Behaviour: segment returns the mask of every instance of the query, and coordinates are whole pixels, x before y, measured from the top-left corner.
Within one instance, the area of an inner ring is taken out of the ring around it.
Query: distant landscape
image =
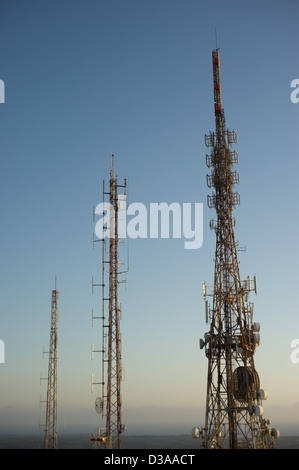
[[[198,441],[194,440],[190,435],[157,436],[147,435],[132,435],[128,436],[123,436],[123,449],[194,449],[200,450]],[[43,437],[39,435],[23,435],[15,436],[2,434],[0,437],[0,449],[43,449]],[[92,449],[90,441],[89,435],[85,434],[64,434],[58,437],[58,447],[61,449]],[[283,436],[278,439],[277,444],[277,449],[299,449],[299,436]]]

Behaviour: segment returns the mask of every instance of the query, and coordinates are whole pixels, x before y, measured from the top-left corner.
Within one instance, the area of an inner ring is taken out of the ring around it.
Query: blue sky
[[[91,310],[100,306],[100,292],[91,295],[91,279],[101,273],[100,252],[92,249],[93,223],[92,210],[101,201],[102,179],[108,182],[111,150],[117,155],[116,167],[119,178],[128,177],[130,202],[204,202],[204,243],[199,250],[184,250],[183,240],[130,240],[130,268],[127,290],[121,288],[124,379],[123,386],[123,413],[128,432],[189,432],[193,426],[203,424],[207,362],[197,343],[206,331],[201,282],[213,283],[214,234],[209,230],[209,220],[216,216],[206,205],[207,196],[204,134],[214,129],[211,51],[215,48],[215,26],[217,30],[220,53],[223,104],[228,128],[237,130],[239,163],[241,206],[236,209],[236,237],[247,250],[239,258],[242,278],[256,274],[258,282],[258,296],[251,299],[255,302],[255,321],[261,322],[261,345],[256,354],[256,365],[261,381],[270,396],[264,405],[265,416],[286,432],[299,432],[299,365],[290,361],[290,342],[299,336],[298,295],[298,105],[290,101],[290,82],[298,76],[298,1],[284,1],[156,1],[26,1],[1,1],[0,14],[0,78],[5,82],[5,103],[0,105],[1,204],[2,224],[1,236],[0,337],[5,343],[5,364],[0,364],[0,411],[1,431],[38,430],[38,421],[44,422],[44,408],[39,409],[39,397],[46,398],[45,382],[40,386],[40,374],[47,375],[47,355],[43,360],[43,348],[48,351],[51,292],[57,275],[59,291],[59,361],[58,406],[59,426],[90,432],[100,423],[93,406],[98,391],[91,394],[90,376],[99,377],[100,359],[91,360],[91,341],[96,347],[100,340],[100,325],[91,328]]]

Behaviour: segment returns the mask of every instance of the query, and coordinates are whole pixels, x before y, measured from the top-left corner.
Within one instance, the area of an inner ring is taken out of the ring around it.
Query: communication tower
[[[45,435],[44,444],[46,449],[58,449],[57,417],[57,356],[58,334],[57,326],[58,320],[58,298],[59,292],[56,288],[56,280],[55,282],[55,288],[52,292],[51,309],[50,345],[48,369],[47,388],[46,415]]]
[[[239,174],[232,166],[238,163],[238,154],[231,146],[237,142],[236,132],[227,129],[222,105],[219,50],[217,47],[212,53],[216,131],[205,136],[205,145],[212,150],[206,157],[206,163],[211,172],[207,177],[207,186],[214,189],[207,199],[208,208],[216,210],[217,220],[210,220],[210,228],[215,231],[216,237],[214,285],[210,288],[203,281],[203,291],[206,313],[206,322],[209,326],[209,330],[200,341],[200,348],[205,349],[208,364],[205,426],[201,429],[193,427],[193,436],[201,439],[203,448],[272,448],[279,434],[278,430],[270,427],[270,421],[263,418],[263,408],[262,403],[267,397],[267,393],[260,388],[260,380],[254,364],[255,351],[260,342],[260,324],[253,321],[253,303],[247,300],[251,291],[257,292],[256,277],[241,281],[237,253],[238,249],[234,233],[235,219],[232,214],[234,207],[240,204],[240,194],[233,189],[239,182]],[[208,300],[209,295],[212,299],[211,306]]]
[[[122,437],[125,427],[122,423],[122,397],[121,393],[122,371],[122,359],[121,355],[122,343],[120,327],[121,313],[121,305],[118,298],[118,285],[127,280],[119,280],[119,276],[127,273],[128,269],[120,271],[119,264],[124,264],[119,261],[119,243],[121,243],[119,231],[122,215],[125,220],[127,180],[126,178],[123,185],[119,185],[114,169],[114,154],[111,154],[111,165],[109,191],[105,192],[105,181],[103,181],[103,202],[101,211],[96,215],[102,215],[101,238],[92,241],[102,243],[102,284],[94,284],[92,279],[92,291],[94,286],[100,286],[102,290],[102,316],[94,317],[92,311],[92,325],[94,319],[102,319],[102,348],[95,351],[92,343],[92,360],[94,352],[100,352],[102,356],[102,381],[96,384],[102,386],[102,396],[95,399],[95,409],[106,421],[105,427],[99,429],[90,436],[93,446],[109,449],[122,447]],[[92,390],[95,383],[92,375]],[[105,203],[105,196],[108,196],[109,201]],[[105,214],[108,219],[105,224]]]

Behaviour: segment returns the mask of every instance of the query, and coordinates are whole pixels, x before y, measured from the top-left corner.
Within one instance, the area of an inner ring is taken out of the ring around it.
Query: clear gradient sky
[[[299,337],[298,277],[298,139],[299,105],[291,102],[291,80],[298,78],[298,0],[213,1],[189,0],[2,0],[0,7],[0,78],[5,82],[5,103],[0,105],[1,206],[0,337],[5,342],[5,364],[0,364],[0,432],[38,432],[38,423],[45,424],[45,406],[39,407],[40,396],[46,398],[45,381],[40,387],[40,372],[46,378],[48,357],[42,353],[49,348],[51,292],[57,275],[59,292],[58,422],[60,431],[92,432],[101,423],[94,409],[94,401],[100,390],[91,393],[90,378],[100,379],[100,357],[91,358],[91,341],[97,347],[100,343],[100,325],[91,326],[91,310],[100,306],[100,292],[91,295],[91,277],[97,278],[101,271],[100,251],[92,249],[93,225],[92,210],[101,201],[102,179],[108,181],[111,150],[117,155],[116,167],[119,178],[128,177],[130,202],[204,203],[204,242],[199,250],[184,250],[183,240],[139,239],[130,241],[130,268],[127,290],[121,287],[124,382],[123,387],[123,419],[129,433],[188,433],[194,425],[204,425],[207,360],[197,344],[206,331],[202,283],[213,284],[214,233],[209,231],[209,220],[216,215],[206,205],[207,196],[204,134],[214,129],[211,51],[215,48],[215,26],[220,50],[223,106],[228,127],[237,131],[239,163],[241,206],[236,209],[236,237],[247,250],[239,256],[241,277],[257,275],[258,295],[251,298],[255,303],[255,321],[261,322],[261,343],[254,358],[262,386],[270,396],[264,404],[265,416],[285,434],[299,433],[299,365],[291,362],[291,341]]]

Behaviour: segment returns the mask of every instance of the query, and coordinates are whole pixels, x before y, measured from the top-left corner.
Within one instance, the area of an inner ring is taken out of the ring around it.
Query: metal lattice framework
[[[109,230],[109,260],[105,259],[106,245],[106,237],[104,232],[102,240],[103,245],[102,256],[103,260],[102,277],[102,284],[96,284],[102,287],[102,317],[92,317],[102,319],[102,349],[94,352],[102,352],[102,383],[102,397],[96,400],[96,410],[102,413],[102,416],[106,418],[106,428],[99,428],[97,433],[91,436],[91,440],[94,446],[110,449],[122,447],[122,434],[125,428],[122,423],[122,399],[121,392],[122,370],[121,345],[120,320],[121,316],[121,309],[118,298],[118,284],[124,281],[119,281],[119,275],[125,272],[119,272],[119,252],[118,247],[119,241],[118,230],[119,210],[120,200],[125,202],[127,181],[126,178],[124,185],[119,185],[114,170],[114,154],[112,154],[112,162],[110,174],[110,181],[109,192],[106,194],[103,181],[103,202],[105,199],[105,195],[109,195],[109,226],[103,227],[103,232]],[[106,271],[105,267],[108,263],[109,269],[109,295],[105,298],[105,278]],[[106,300],[108,303],[108,321],[106,324],[105,307]],[[124,188],[124,194],[118,195],[118,188]]]
[[[57,416],[57,356],[58,336],[57,332],[58,314],[58,299],[59,291],[55,289],[56,290],[52,290],[51,313],[50,345],[49,354],[48,376],[47,383],[46,419],[44,444],[46,449],[58,449]]]
[[[232,215],[233,208],[240,203],[239,192],[234,191],[234,186],[239,183],[239,173],[232,168],[238,161],[238,156],[231,146],[237,142],[236,132],[226,129],[221,93],[219,49],[212,52],[214,89],[214,100],[216,131],[205,136],[206,146],[212,150],[206,157],[206,163],[211,172],[207,177],[207,185],[214,190],[208,197],[208,207],[216,211],[217,219],[210,222],[210,228],[215,230],[216,238],[214,284],[211,288],[203,284],[203,292],[206,305],[206,321],[211,327],[199,344],[205,351],[208,362],[205,428],[193,428],[194,437],[200,437],[204,448],[266,448],[274,446],[274,438],[278,437],[278,430],[270,428],[270,421],[263,419],[262,400],[267,398],[266,392],[260,389],[259,377],[254,365],[254,354],[260,340],[259,332],[260,328],[259,323],[253,322],[253,303],[248,301],[249,293],[254,290],[257,294],[256,279],[248,277],[246,281],[241,281],[237,253],[238,249],[234,233],[235,220]],[[212,307],[206,298],[212,296]]]

